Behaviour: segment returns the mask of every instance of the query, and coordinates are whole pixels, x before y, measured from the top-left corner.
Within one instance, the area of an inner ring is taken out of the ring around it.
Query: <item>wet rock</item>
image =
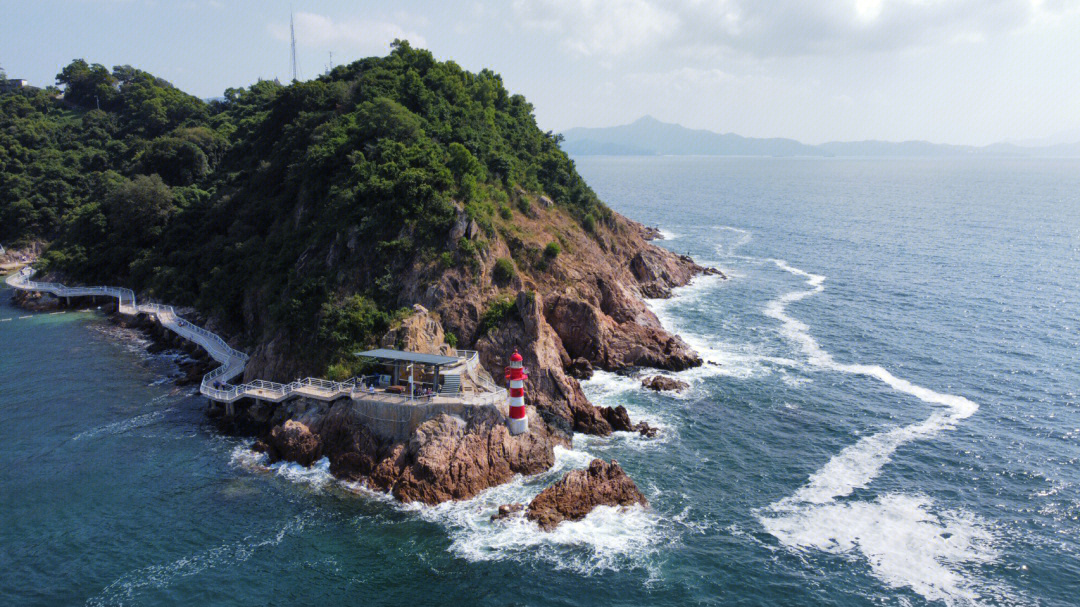
[[[649,389],[656,391],[671,391],[680,392],[688,387],[687,383],[677,379],[665,376],[657,375],[642,380],[642,388]]]
[[[611,426],[614,431],[633,431],[634,427],[624,406],[619,405],[615,407],[604,407],[600,409],[605,419]]]
[[[493,522],[506,519],[524,510],[525,505],[521,503],[508,504],[500,505],[497,513],[492,515],[489,519]]]
[[[313,462],[324,455],[329,459],[331,473],[339,479],[363,483],[375,490],[390,492],[401,501],[435,504],[451,500],[467,499],[486,489],[506,482],[518,474],[531,475],[549,469],[554,463],[554,446],[570,446],[570,434],[553,429],[534,413],[530,416],[529,433],[511,437],[501,413],[490,407],[479,407],[466,418],[444,414],[422,423],[408,441],[393,443],[379,440],[364,424],[363,419],[347,401],[340,401],[327,410],[317,409],[302,415],[309,425],[293,420],[273,429],[266,441],[271,456],[299,462]],[[309,435],[320,449],[296,449],[295,444],[307,445]],[[296,451],[304,456],[302,461]]]
[[[403,458],[405,465],[391,490],[396,497],[406,502],[417,501],[434,504],[450,500],[467,499],[490,487],[504,483],[517,474],[532,475],[546,470],[554,464],[554,446],[568,439],[550,435],[547,425],[534,415],[530,421],[530,432],[517,436],[511,436],[501,415],[491,410],[482,410],[470,422],[448,415],[442,415],[421,425],[409,442]]]
[[[303,466],[309,466],[322,457],[322,446],[318,436],[313,433],[307,425],[295,420],[288,420],[281,425],[273,427],[265,441],[268,447],[267,452],[272,462],[282,460],[295,462]]]
[[[543,491],[529,504],[526,514],[527,518],[538,523],[541,529],[549,531],[565,520],[581,520],[596,507],[602,505],[615,506],[648,505],[647,500],[614,459],[610,463],[595,458],[587,469],[571,471],[554,484]]]
[[[579,380],[586,380],[592,377],[594,371],[592,365],[587,359],[579,357],[573,360],[566,370],[569,375]]]

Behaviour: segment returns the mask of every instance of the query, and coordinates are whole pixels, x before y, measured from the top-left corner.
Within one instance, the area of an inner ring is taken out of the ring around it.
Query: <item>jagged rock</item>
[[[649,389],[656,391],[674,391],[679,392],[688,387],[687,383],[677,379],[665,376],[657,375],[642,380],[642,388]]]
[[[655,438],[658,432],[658,429],[650,426],[647,422],[642,421],[634,426],[634,430],[644,437],[649,438]]]
[[[584,300],[563,295],[552,297],[545,308],[546,320],[558,335],[569,356],[589,360],[592,364],[608,370],[637,366],[646,366],[671,370],[681,370],[701,365],[701,359],[682,339],[669,333],[657,326],[646,326],[632,321],[618,322],[599,308]]]
[[[579,380],[585,380],[591,378],[594,373],[592,365],[587,359],[579,357],[573,360],[566,370],[570,375],[572,377]]]
[[[435,504],[450,500],[467,499],[490,487],[504,483],[518,474],[531,475],[547,470],[554,464],[554,446],[570,446],[570,436],[551,427],[535,414],[530,417],[530,432],[517,436],[509,435],[503,416],[493,408],[477,408],[468,419],[444,414],[424,422],[407,442],[388,443],[375,437],[345,400],[328,407],[318,407],[302,415],[306,423],[290,420],[272,430],[266,440],[266,449],[273,461],[284,459],[308,465],[325,455],[329,460],[331,473],[344,480],[364,483],[373,489],[390,492],[401,501]]]
[[[571,362],[560,340],[542,314],[543,299],[539,294],[523,292],[518,293],[515,308],[517,315],[483,337],[476,343],[482,362],[487,369],[500,368],[506,364],[507,353],[518,350],[523,357],[523,363],[529,374],[525,387],[528,403],[540,410],[549,411],[573,424],[574,430],[591,434],[608,435],[612,430],[597,408],[590,404],[584,395],[576,379],[567,375],[564,370]]]
[[[609,406],[600,409],[605,419],[611,426],[614,431],[633,431],[634,427],[624,406],[619,405],[613,408]]]
[[[321,441],[317,435],[313,434],[308,426],[296,420],[288,420],[284,424],[273,427],[265,440],[268,447],[267,452],[272,462],[281,460],[292,461],[304,466],[309,466],[322,457]]]
[[[651,226],[641,226],[641,235],[643,239],[648,241],[655,240],[662,240],[663,236],[659,228]]]
[[[411,439],[404,455],[405,466],[392,488],[393,495],[405,502],[418,501],[431,504],[452,500],[471,498],[484,489],[504,483],[517,474],[535,474],[548,469],[554,464],[554,445],[560,444],[568,445],[568,439],[553,436],[539,418],[530,419],[530,432],[517,436],[511,436],[501,416],[490,410],[477,412],[477,417],[469,422],[447,415],[442,415],[421,425]]]
[[[489,519],[493,522],[506,519],[517,513],[522,511],[524,509],[525,505],[521,503],[508,504],[500,505],[497,513],[492,515]]]
[[[620,405],[615,407],[604,407],[599,409],[605,420],[607,421],[614,431],[620,431],[637,432],[646,437],[650,438],[655,437],[657,433],[657,429],[650,426],[647,422],[632,423],[627,411],[624,406]]]
[[[614,459],[610,463],[595,458],[587,469],[571,471],[554,484],[543,491],[530,503],[526,512],[527,518],[538,523],[541,529],[549,531],[565,520],[580,520],[599,505],[617,506],[648,505],[647,500]]]
[[[363,423],[362,419],[354,413],[347,403],[335,404],[321,419],[314,423],[314,431],[318,434],[323,446],[323,454],[330,460],[330,470],[336,477],[350,481],[358,481],[372,475],[379,462],[380,456],[385,452],[384,445]]]
[[[413,307],[413,314],[402,321],[400,325],[388,331],[380,340],[380,347],[430,354],[450,355],[455,350],[445,342],[445,332],[438,318],[422,305],[416,303]]]

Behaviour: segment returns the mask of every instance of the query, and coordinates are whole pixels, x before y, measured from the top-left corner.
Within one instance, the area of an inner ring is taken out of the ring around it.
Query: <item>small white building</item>
[[[0,92],[10,92],[28,87],[28,81],[24,79],[5,79],[0,81]]]

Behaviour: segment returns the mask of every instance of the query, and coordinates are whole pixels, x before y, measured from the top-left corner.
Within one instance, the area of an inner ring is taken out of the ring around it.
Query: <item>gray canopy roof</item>
[[[459,357],[411,352],[380,348],[361,352],[356,352],[354,356],[373,358],[381,360],[399,361],[432,365],[447,365],[461,361]]]

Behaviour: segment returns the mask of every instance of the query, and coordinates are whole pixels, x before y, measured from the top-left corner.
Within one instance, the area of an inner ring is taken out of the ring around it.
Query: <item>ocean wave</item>
[[[764,314],[781,322],[781,334],[800,348],[810,366],[874,378],[894,389],[930,404],[943,406],[923,421],[874,433],[841,450],[808,478],[807,482],[795,492],[758,513],[761,525],[784,545],[799,550],[813,549],[838,554],[861,553],[875,575],[891,587],[908,587],[929,600],[955,604],[969,604],[979,598],[978,583],[964,576],[963,567],[994,561],[998,557],[990,531],[976,517],[957,510],[934,515],[930,498],[897,494],[884,495],[871,502],[840,502],[836,500],[871,484],[901,445],[935,436],[974,414],[979,405],[962,396],[940,393],[898,377],[879,365],[840,363],[815,340],[806,324],[786,314],[788,305],[824,291],[824,276],[799,269],[780,259],[769,259],[777,268],[804,279],[808,289],[789,292],[767,303]]]
[[[74,441],[106,435],[113,435],[120,434],[132,429],[139,428],[151,425],[163,419],[166,413],[171,412],[172,408],[161,409],[142,414],[123,420],[99,426],[76,434],[72,439]],[[139,408],[155,405],[169,398],[172,394],[165,394],[150,400]]]
[[[452,553],[471,561],[511,560],[528,561],[540,558],[558,569],[572,570],[584,576],[597,572],[642,568],[655,575],[655,556],[661,547],[668,543],[670,528],[653,509],[641,507],[597,507],[582,520],[563,522],[550,532],[544,532],[521,514],[502,521],[489,520],[500,505],[510,503],[528,503],[544,488],[571,470],[587,467],[594,455],[582,450],[556,447],[556,463],[550,470],[532,477],[518,477],[510,482],[487,490],[472,499],[431,506],[407,505],[423,518],[442,524],[450,533]]]
[[[105,587],[102,592],[86,601],[87,606],[131,605],[143,591],[169,587],[178,578],[194,576],[207,570],[222,566],[233,567],[249,559],[261,549],[277,546],[289,535],[300,533],[310,522],[310,515],[299,515],[289,520],[274,534],[260,538],[246,537],[239,541],[231,542],[164,564],[148,566],[125,573]]]

